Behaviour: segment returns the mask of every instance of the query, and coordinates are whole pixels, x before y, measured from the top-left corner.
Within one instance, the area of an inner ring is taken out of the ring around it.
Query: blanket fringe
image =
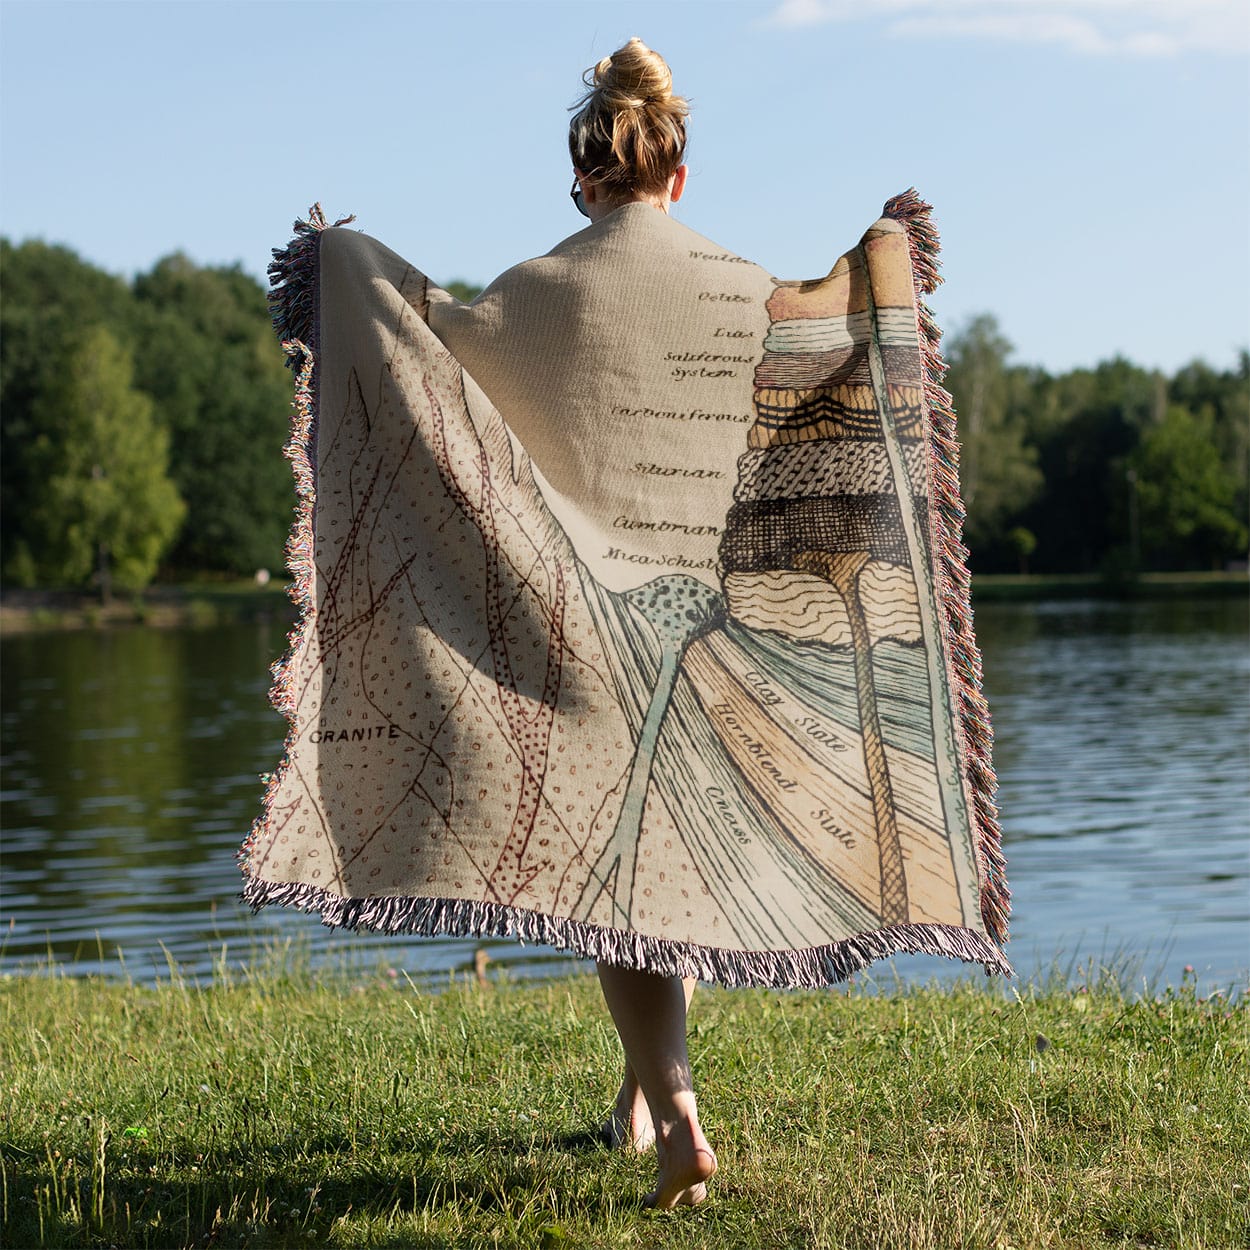
[[[246,874],[254,846],[269,819],[272,804],[289,764],[296,733],[295,674],[299,644],[310,629],[316,611],[313,581],[314,545],[316,402],[314,383],[315,356],[318,340],[317,252],[321,233],[329,225],[319,204],[312,205],[308,219],[294,222],[294,237],[285,248],[275,249],[268,269],[271,285],[268,300],[273,323],[290,366],[296,373],[291,433],[283,452],[292,465],[297,500],[294,520],[285,547],[286,563],[292,577],[287,593],[298,609],[297,618],[288,635],[285,654],[271,666],[270,702],[289,721],[282,757],[275,771],[261,776],[265,789],[260,812],[236,858]],[[336,227],[356,220],[352,215],[333,222]]]
[[[920,294],[930,294],[942,281],[939,271],[940,238],[931,220],[932,207],[911,188],[886,202],[882,213],[906,227],[917,297],[918,325],[924,371],[924,390],[930,418],[930,464],[936,503],[933,535],[939,601],[949,632],[952,674],[970,786],[977,846],[982,918],[990,935],[1000,943],[1007,942],[1010,903],[995,795],[998,783],[992,764],[993,727],[982,691],[982,660],[974,638],[968,551],[960,539],[966,512],[960,494],[958,437],[952,396],[940,385],[947,369],[940,351],[941,331]]]
[[[895,954],[929,954],[983,964],[986,974],[1012,975],[1011,966],[992,941],[963,927],[925,924],[891,926],[818,947],[778,951],[738,951],[672,941],[493,903],[442,898],[404,897],[346,898],[307,884],[266,882],[251,876],[246,884],[242,898],[255,909],[275,903],[318,913],[324,925],[356,931],[362,928],[394,935],[502,937],[549,946],[581,957],[667,976],[693,977],[731,987],[819,988],[842,981],[873,962]]]
[[[272,249],[273,259],[267,269],[271,287],[268,302],[275,331],[280,342],[297,340],[309,343],[316,343],[318,316],[317,260],[321,233],[330,225],[318,203],[310,207],[308,219],[297,219],[293,225],[293,237],[286,247]],[[345,225],[355,220],[354,214],[333,221],[335,227]],[[295,361],[288,361],[289,367],[296,368]]]

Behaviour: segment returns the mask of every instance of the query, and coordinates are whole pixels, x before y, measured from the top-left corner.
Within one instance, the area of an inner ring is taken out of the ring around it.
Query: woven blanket
[[[300,502],[288,553],[301,618],[275,674],[274,701],[289,719],[288,741],[242,855],[245,901],[313,909],[330,925],[424,934],[509,935],[626,966],[738,985],[823,986],[891,952],[932,952],[1011,974],[1002,952],[1008,911],[979,659],[972,632],[952,408],[939,382],[938,332],[920,298],[936,284],[937,241],[925,203],[906,192],[819,281],[778,281],[647,204],[629,204],[498,279],[471,304],[461,304],[381,243],[313,212],[272,265],[274,319],[298,375],[291,456]]]

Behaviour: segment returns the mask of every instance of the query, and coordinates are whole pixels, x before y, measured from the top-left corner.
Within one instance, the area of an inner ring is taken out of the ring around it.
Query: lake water
[[[310,916],[272,907],[255,918],[237,902],[235,853],[260,803],[259,773],[272,769],[280,755],[284,725],[267,704],[268,666],[284,645],[284,626],[274,623],[166,631],[139,629],[16,636],[0,643],[0,747],[3,856],[0,866],[0,971],[15,972],[55,961],[69,972],[127,974],[139,982],[165,978],[173,967],[204,980],[221,964],[246,964],[294,944],[312,957],[429,981],[469,965],[480,944],[515,975],[539,975],[575,966],[565,955],[509,942],[387,938],[331,933]],[[1187,964],[1209,988],[1244,988],[1250,963],[1250,655],[1246,601],[1203,600],[1188,602],[984,604],[976,615],[997,739],[996,755],[1014,912],[1009,956],[1024,977],[1103,960],[1157,985],[1179,982]],[[923,979],[963,968],[937,959],[896,960],[899,976]]]

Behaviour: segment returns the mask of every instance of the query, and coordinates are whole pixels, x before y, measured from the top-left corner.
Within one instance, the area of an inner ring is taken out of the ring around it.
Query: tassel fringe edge
[[[960,540],[966,512],[960,493],[958,428],[951,395],[940,384],[947,368],[940,352],[941,332],[921,295],[930,294],[942,281],[939,271],[940,238],[931,221],[932,208],[912,188],[886,202],[882,213],[906,228],[917,298],[918,326],[924,374],[924,390],[930,421],[930,467],[936,504],[933,548],[939,605],[945,619],[950,671],[966,761],[976,841],[982,918],[989,934],[999,943],[1007,942],[1010,903],[995,795],[998,782],[992,764],[993,733],[988,708],[982,692],[982,662],[974,637],[968,550]]]
[[[871,963],[894,954],[928,954],[983,964],[986,974],[1014,975],[1010,964],[993,942],[975,931],[955,926],[917,924],[892,926],[803,950],[739,951],[674,941],[542,914],[500,904],[457,899],[410,897],[347,898],[308,884],[268,882],[250,876],[241,897],[255,910],[274,903],[318,913],[326,926],[351,930],[366,929],[394,935],[503,937],[550,946],[577,956],[666,976],[694,977],[730,987],[819,988],[840,982]]]
[[[285,546],[286,563],[292,579],[287,593],[299,609],[283,657],[271,666],[270,702],[288,721],[282,758],[273,773],[261,775],[265,788],[260,812],[236,858],[246,872],[253,849],[268,824],[273,803],[290,762],[296,732],[295,679],[301,643],[310,635],[315,617],[315,593],[313,587],[316,435],[317,413],[314,381],[315,359],[319,338],[318,250],[321,233],[329,225],[319,203],[310,207],[308,220],[298,219],[293,226],[294,235],[287,247],[273,250],[273,260],[268,268],[271,288],[268,299],[273,325],[296,377],[291,433],[282,453],[291,461],[297,499],[292,527]],[[336,227],[354,220],[351,216],[333,222]]]

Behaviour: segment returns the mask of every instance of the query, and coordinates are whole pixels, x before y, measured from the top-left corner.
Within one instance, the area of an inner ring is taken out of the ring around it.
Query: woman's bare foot
[[[669,1126],[664,1126],[655,1140],[660,1169],[657,1187],[644,1199],[644,1205],[660,1209],[670,1209],[677,1206],[698,1205],[707,1197],[706,1183],[717,1170],[717,1160],[696,1120],[680,1120]]]
[[[626,1075],[616,1099],[613,1109],[601,1131],[602,1138],[609,1147],[632,1150],[642,1154],[655,1144],[655,1132],[649,1107],[636,1079],[629,1070]]]
[[[620,1126],[629,1125],[624,1137],[631,1137],[645,1122],[637,1091],[640,1086],[651,1114],[647,1117],[654,1129],[659,1168],[658,1186],[645,1198],[646,1205],[666,1210],[678,1205],[696,1205],[706,1199],[706,1181],[716,1172],[717,1160],[700,1128],[686,1042],[686,1016],[695,981],[598,963],[601,986],[628,1061],[625,1078],[615,1112]]]

